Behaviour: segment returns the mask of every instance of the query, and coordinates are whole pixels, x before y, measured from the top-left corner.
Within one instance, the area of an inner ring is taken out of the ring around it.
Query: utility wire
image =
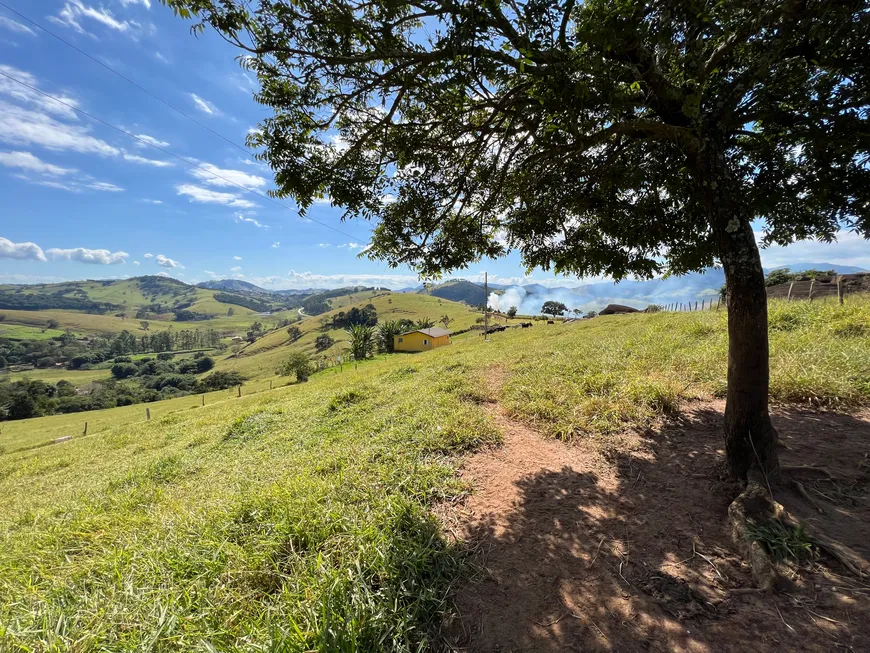
[[[104,125],[133,139],[166,154],[227,183],[257,196],[285,209],[293,211],[292,208],[270,197],[218,174],[184,157],[165,149],[83,110],[4,72],[0,70],[0,75],[28,89],[52,100],[94,121]],[[307,219],[347,237],[358,240],[360,236],[355,236],[313,218],[306,216]]]
[[[187,113],[145,88],[136,82],[55,33],[36,21],[23,14],[0,0],[0,5],[9,11],[43,31],[122,79],[179,114],[240,150],[253,157],[253,153],[246,147],[238,144],[191,116]]]

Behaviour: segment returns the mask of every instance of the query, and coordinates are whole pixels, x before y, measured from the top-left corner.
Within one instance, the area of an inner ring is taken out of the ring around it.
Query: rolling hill
[[[481,306],[485,303],[486,295],[484,286],[462,279],[458,279],[435,285],[416,291],[419,294],[424,294],[452,301],[465,303],[471,306]]]

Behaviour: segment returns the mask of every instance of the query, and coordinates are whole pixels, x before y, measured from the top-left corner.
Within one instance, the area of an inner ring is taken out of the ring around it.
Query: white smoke
[[[579,310],[584,314],[590,311],[600,311],[609,303],[617,303],[632,306],[641,309],[646,307],[649,302],[632,298],[621,299],[617,297],[605,299],[592,296],[585,292],[583,287],[571,288],[548,289],[544,292],[528,292],[523,286],[512,286],[500,294],[494,292],[489,295],[488,304],[490,309],[506,313],[510,307],[516,306],[519,315],[542,315],[542,305],[548,301],[560,302],[566,305],[570,311],[565,316],[572,316],[575,309]]]

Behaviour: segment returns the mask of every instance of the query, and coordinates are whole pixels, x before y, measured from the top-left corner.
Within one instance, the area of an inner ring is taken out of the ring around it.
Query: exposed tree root
[[[750,566],[751,572],[759,590],[768,591],[776,589],[784,580],[778,572],[773,561],[763,546],[751,537],[749,532],[752,526],[761,524],[776,516],[777,511],[785,510],[773,500],[766,488],[766,483],[759,470],[752,468],[749,473],[747,485],[743,491],[729,506],[728,513],[732,529],[732,537]]]
[[[809,503],[816,510],[821,514],[825,514],[823,510],[809,493],[801,482],[795,480],[791,480],[792,485],[794,486],[803,499]]]
[[[800,472],[812,472],[821,474],[832,480],[835,478],[833,474],[825,468],[811,465],[791,465],[793,466],[784,465],[780,467],[780,471],[784,473],[793,472],[791,473]]]
[[[758,469],[754,468],[749,471],[746,488],[730,505],[728,511],[732,529],[732,537],[749,563],[753,577],[760,591],[783,590],[793,587],[793,583],[778,572],[777,565],[763,545],[751,537],[750,530],[774,518],[791,527],[798,527],[801,523],[789,514],[786,509],[771,496],[766,480]],[[838,562],[851,573],[862,579],[870,575],[870,563],[856,552],[813,529],[807,523],[802,525],[810,540],[828,556]],[[805,499],[820,512],[822,511],[803,486],[798,481],[791,481]],[[831,478],[829,471],[819,468],[806,466],[803,470],[819,471]]]

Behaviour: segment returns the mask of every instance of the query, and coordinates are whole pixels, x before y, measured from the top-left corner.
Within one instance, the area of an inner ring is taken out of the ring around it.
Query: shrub
[[[240,385],[245,379],[237,372],[217,371],[206,377],[200,380],[197,385],[198,392],[206,392],[226,389]]]
[[[277,371],[278,375],[285,376],[295,375],[297,382],[305,381],[311,372],[311,364],[307,355],[300,351],[297,351],[290,354],[288,358]]]
[[[215,363],[213,358],[206,356],[204,356],[196,360],[196,369],[197,373],[203,373],[208,371],[213,368]]]
[[[316,351],[321,352],[326,350],[333,346],[334,340],[327,334],[322,334],[317,336],[315,340],[315,347]]]
[[[130,363],[116,363],[111,369],[112,376],[117,379],[123,379],[132,377],[137,375],[139,369],[137,366]]]
[[[161,352],[157,354],[157,361],[165,361],[172,360],[175,355],[173,352]]]
[[[132,359],[128,356],[118,356],[113,359],[114,364],[115,363],[131,363]]]

